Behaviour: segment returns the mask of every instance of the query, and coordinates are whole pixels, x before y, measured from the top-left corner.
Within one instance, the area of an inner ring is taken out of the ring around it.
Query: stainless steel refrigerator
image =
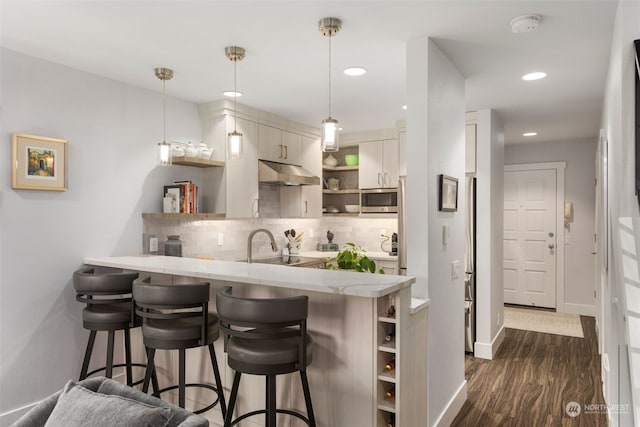
[[[476,224],[476,178],[468,176],[465,181],[466,198],[465,237],[465,351],[473,353],[476,334],[476,277],[475,266],[476,240],[475,236]]]
[[[398,217],[398,259],[399,275],[406,275],[407,269],[406,237],[406,199],[405,201],[406,193],[406,176],[400,176],[398,186],[398,197],[397,201]]]

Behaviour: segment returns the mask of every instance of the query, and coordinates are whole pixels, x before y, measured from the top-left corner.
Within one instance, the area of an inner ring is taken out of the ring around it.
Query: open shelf
[[[323,166],[323,171],[332,172],[351,171],[355,171],[359,170],[359,166],[334,166],[336,167]]]
[[[200,158],[194,157],[183,156],[179,157],[172,157],[172,164],[177,165],[191,166],[204,168],[213,167],[224,167],[225,163],[221,161]]]
[[[142,213],[142,219],[153,219],[176,220],[214,220],[225,219],[225,213],[195,213],[191,214],[179,213]]]

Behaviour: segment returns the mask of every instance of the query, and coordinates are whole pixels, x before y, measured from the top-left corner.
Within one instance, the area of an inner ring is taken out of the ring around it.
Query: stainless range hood
[[[258,173],[258,177],[259,183],[282,185],[320,185],[320,178],[303,168],[299,166],[268,161],[263,160],[259,160]]]

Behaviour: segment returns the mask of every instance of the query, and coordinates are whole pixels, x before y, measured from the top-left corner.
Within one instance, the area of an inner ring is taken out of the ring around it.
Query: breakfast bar
[[[324,427],[369,426],[384,427],[391,423],[396,427],[426,425],[427,367],[427,324],[428,300],[411,299],[411,286],[415,281],[414,277],[280,266],[276,265],[157,256],[123,256],[119,257],[85,257],[84,264],[139,272],[141,277],[150,275],[155,282],[172,285],[206,280],[211,283],[210,311],[215,305],[215,293],[224,286],[232,286],[234,294],[262,298],[309,295],[308,329],[315,343],[313,361],[307,370],[317,423]],[[241,384],[237,408],[239,414],[264,407],[264,380],[256,376]],[[278,385],[278,406],[304,411],[304,401],[297,378],[288,375]],[[213,376],[207,369],[208,353],[195,349],[186,355],[190,368],[188,381],[213,383]],[[170,355],[159,352],[156,358],[161,388],[173,380],[171,373],[176,362]],[[219,362],[225,393],[229,393],[234,374],[221,355]],[[203,392],[193,392],[187,395],[187,407],[202,405],[210,397]],[[219,409],[215,408],[205,415],[216,425],[222,421]],[[299,420],[279,415],[279,425],[303,425]],[[262,425],[263,418],[243,420],[242,426]],[[215,343],[217,354],[224,355],[222,339]],[[144,350],[140,343],[134,353],[136,357],[144,357]],[[134,342],[142,343],[137,337],[134,331]]]

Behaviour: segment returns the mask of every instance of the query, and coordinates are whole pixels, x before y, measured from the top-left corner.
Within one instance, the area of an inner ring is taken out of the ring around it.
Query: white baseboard
[[[503,325],[494,338],[491,343],[484,343],[476,341],[474,345],[474,357],[492,360],[494,355],[496,354],[504,339],[505,333],[504,327]]]
[[[432,425],[432,427],[448,427],[451,425],[455,418],[462,408],[467,399],[467,381],[465,380],[458,389],[436,421]]]
[[[558,312],[570,314],[575,314],[585,316],[596,317],[596,305],[577,304],[569,303],[564,303],[563,308],[558,310]]]

